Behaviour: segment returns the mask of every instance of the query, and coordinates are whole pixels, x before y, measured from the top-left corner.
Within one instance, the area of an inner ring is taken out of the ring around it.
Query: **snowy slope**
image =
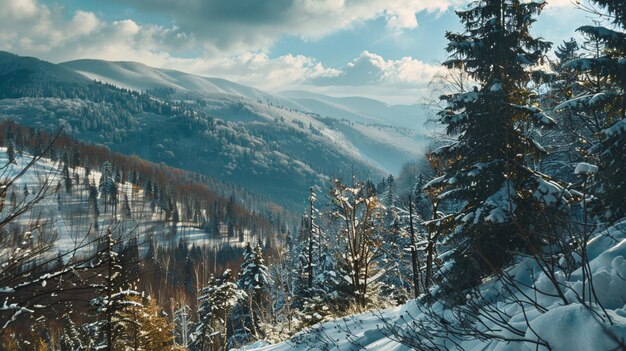
[[[420,104],[408,105],[390,105],[380,101],[373,99],[361,97],[333,97],[321,94],[297,90],[299,91],[284,91],[279,94],[305,107],[309,110],[324,116],[329,116],[337,118],[344,118],[354,122],[371,123],[375,123],[414,129],[420,130],[426,120],[424,107]]]
[[[79,183],[73,185],[70,193],[65,190],[61,173],[61,165],[49,159],[42,158],[35,164],[7,190],[7,199],[15,192],[17,203],[30,201],[34,196],[46,183],[50,185],[48,195],[31,210],[18,217],[14,223],[26,226],[31,224],[36,220],[40,220],[38,233],[54,234],[57,238],[56,245],[61,251],[73,248],[78,242],[95,237],[98,231],[93,228],[94,221],[88,200],[88,190],[84,183],[85,168],[79,167],[69,172],[79,176]],[[142,241],[149,233],[157,242],[175,244],[182,238],[186,240],[190,246],[194,244],[201,246],[218,246],[228,244],[232,246],[243,246],[244,242],[239,242],[237,238],[227,238],[227,227],[223,225],[221,237],[217,238],[208,234],[191,223],[183,222],[177,223],[176,235],[172,236],[171,223],[163,220],[163,215],[159,210],[153,211],[149,201],[145,197],[143,188],[129,182],[118,183],[118,196],[121,204],[124,194],[128,197],[131,210],[131,218],[124,218],[120,209],[115,214],[110,210],[105,213],[102,195],[99,195],[99,206],[101,214],[97,220],[101,231],[110,226],[118,228],[124,233],[131,233]],[[2,178],[12,179],[32,160],[32,156],[25,154],[16,158],[16,163],[4,168],[1,174]],[[91,184],[98,184],[101,173],[92,169],[88,177]],[[0,214],[3,219],[14,209],[8,199]],[[0,165],[6,165],[7,159],[6,148],[0,146]],[[249,230],[245,229],[246,241],[252,241]],[[179,211],[182,211],[182,204],[178,203]]]
[[[167,88],[198,93],[208,98],[223,95],[233,95],[256,101],[270,102],[276,105],[335,118],[344,118],[354,122],[369,123],[377,123],[416,129],[421,129],[425,120],[423,108],[420,104],[410,105],[390,105],[374,99],[359,97],[334,97],[303,91],[286,91],[279,94],[271,94],[255,88],[243,85],[224,79],[200,76],[174,70],[161,69],[152,67],[136,62],[115,62],[100,60],[83,59],[61,63],[60,66],[70,69],[92,80],[107,82],[117,86],[140,91],[157,88]]]
[[[403,164],[414,159],[420,155],[427,141],[422,128],[424,121],[424,111],[420,105],[400,105],[392,106],[376,100],[358,97],[338,98],[304,92],[287,92],[281,95],[276,95],[219,78],[209,78],[172,70],[160,69],[133,62],[113,62],[98,60],[77,60],[60,64],[61,66],[72,69],[88,78],[135,90],[144,90],[158,88],[170,88],[176,90],[182,98],[194,97],[204,100],[203,111],[228,121],[245,122],[284,120],[305,133],[310,134],[310,126],[315,127],[324,137],[320,142],[329,143],[350,156],[371,164],[374,167],[392,173],[397,173]],[[327,117],[359,123],[355,127],[344,121],[340,130],[329,131],[317,118]],[[391,128],[380,128],[386,126],[409,128],[413,130],[400,132]]]
[[[568,305],[554,295],[555,291],[546,276],[533,260],[525,259],[509,269],[508,273],[526,286],[518,284],[519,290],[514,295],[527,303],[517,304],[507,300],[511,295],[506,293],[500,281],[487,281],[479,288],[483,296],[492,298],[490,307],[497,307],[501,314],[492,313],[488,318],[481,318],[482,327],[479,323],[473,324],[481,328],[490,327],[495,335],[521,340],[542,340],[554,351],[598,351],[619,350],[616,340],[626,340],[626,220],[608,229],[600,232],[589,243],[588,251],[595,290],[605,312],[596,303],[589,307],[580,303],[581,288],[583,284],[581,268],[568,275],[557,269],[556,276],[564,288]],[[368,350],[397,351],[414,349],[393,335],[405,334],[415,336],[420,321],[430,322],[425,316],[423,306],[414,300],[402,306],[378,312],[368,313],[318,325],[297,335],[288,341],[276,345],[246,348],[246,350],[268,351],[307,350]],[[479,340],[475,337],[456,337],[446,339],[426,331],[430,341],[417,341],[426,349],[432,350],[501,351],[516,351],[549,350],[546,346],[527,341],[508,342],[493,340],[487,341]],[[433,310],[449,320],[443,324],[455,323],[455,317],[438,302],[433,305]],[[519,331],[520,335],[515,335],[496,325],[496,321],[507,323]],[[525,323],[525,315],[530,323]],[[530,296],[531,300],[522,296]],[[536,301],[536,305],[529,302]]]
[[[135,62],[114,62],[99,60],[84,59],[61,63],[59,66],[70,69],[90,79],[109,83],[121,87],[139,91],[157,88],[169,88],[181,91],[189,91],[211,96],[216,95],[230,95],[239,96],[254,100],[269,101],[293,108],[302,107],[288,100],[275,96],[254,88],[238,84],[224,79],[199,76],[174,70],[160,69]]]

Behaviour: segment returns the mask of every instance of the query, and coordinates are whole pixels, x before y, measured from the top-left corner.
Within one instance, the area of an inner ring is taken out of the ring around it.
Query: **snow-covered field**
[[[557,296],[553,285],[534,260],[525,258],[507,271],[516,280],[519,290],[508,294],[501,280],[485,281],[479,289],[484,298],[492,302],[484,310],[495,307],[491,313],[481,313],[482,317],[473,325],[479,329],[510,340],[483,340],[470,336],[464,337],[452,336],[448,339],[432,335],[432,340],[421,342],[427,350],[455,350],[478,351],[488,350],[513,351],[548,350],[563,351],[596,351],[621,350],[617,343],[626,341],[626,220],[598,233],[588,244],[589,265],[597,298],[600,304],[587,302],[583,304],[580,299],[584,283],[582,268],[568,274],[561,270],[556,270],[555,275],[563,290],[568,304]],[[400,342],[395,335],[413,336],[413,341],[417,340],[416,331],[420,321],[429,321],[423,311],[428,310],[414,300],[400,307],[358,315],[319,325],[298,334],[288,341],[279,344],[266,346],[257,344],[244,349],[262,351],[313,350],[376,350],[389,351],[412,350],[410,345]],[[459,320],[438,302],[432,306],[432,311],[446,319],[444,323],[453,324]],[[521,303],[511,303],[513,294]],[[501,325],[511,326],[517,333],[511,331]],[[536,345],[536,340],[541,340],[546,345]]]

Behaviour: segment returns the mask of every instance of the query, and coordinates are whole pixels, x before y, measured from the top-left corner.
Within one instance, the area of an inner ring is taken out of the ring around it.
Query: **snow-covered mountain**
[[[427,119],[424,106],[420,104],[406,105],[390,105],[374,99],[362,97],[333,97],[321,94],[298,90],[296,90],[280,92],[280,95],[285,97],[309,110],[322,115],[344,118],[353,122],[371,123],[382,124],[420,130]]]
[[[190,170],[244,186],[255,192],[269,196],[275,201],[290,206],[304,201],[308,187],[314,183],[324,187],[329,178],[352,170],[375,179],[389,173],[397,173],[403,164],[422,156],[428,139],[422,130],[406,128],[392,123],[394,114],[406,107],[391,106],[370,99],[315,96],[318,100],[334,106],[334,110],[317,109],[286,96],[276,95],[221,79],[201,77],[177,71],[157,69],[139,63],[80,60],[57,65],[36,59],[5,53],[0,61],[0,95],[0,118],[12,119],[24,125],[53,130],[63,125],[64,131],[84,141],[106,145],[114,151],[137,155],[154,162],[163,162],[171,166]]]
[[[273,94],[251,87],[239,84],[225,79],[205,77],[173,70],[161,69],[134,62],[114,62],[99,60],[74,60],[59,65],[71,69],[90,79],[109,83],[121,87],[140,91],[152,89],[167,88],[190,94],[196,94],[216,105],[226,104],[237,105],[256,102],[286,109],[292,112],[300,112],[338,119],[366,125],[377,124],[384,126],[407,128],[420,132],[425,121],[425,111],[421,104],[407,105],[390,105],[374,99],[361,97],[335,97],[303,91],[285,91],[279,94]],[[230,119],[228,114],[224,109],[215,108],[210,111],[218,114],[221,118]],[[264,111],[273,115],[280,115],[275,111]],[[260,111],[248,111],[253,113],[264,114]]]
[[[302,107],[286,99],[275,96],[254,88],[242,85],[225,79],[205,77],[186,73],[174,70],[161,69],[148,66],[144,64],[135,62],[114,62],[101,60],[83,59],[60,63],[59,66],[72,70],[91,80],[106,82],[120,87],[138,91],[142,91],[150,89],[167,88],[174,89],[178,91],[193,92],[205,95],[214,96],[226,95],[239,96],[254,100],[269,101],[292,108]]]
[[[273,94],[223,79],[204,77],[173,70],[160,69],[133,62],[114,62],[99,60],[77,60],[60,64],[60,66],[70,69],[90,79],[109,83],[120,87],[141,91],[153,89],[172,89],[177,92],[174,96],[183,99],[192,97],[204,101],[203,110],[224,119],[238,122],[283,120],[324,130],[320,118],[331,118],[341,120],[340,133],[322,133],[326,138],[337,146],[387,172],[394,173],[398,171],[402,164],[420,155],[424,146],[426,138],[422,126],[425,120],[423,107],[419,105],[390,105],[373,99],[358,97],[346,97],[338,98],[301,91],[286,91],[280,94]]]
[[[173,70],[155,68],[136,62],[117,62],[84,59],[61,63],[60,66],[71,69],[90,79],[109,83],[117,86],[139,91],[160,88],[169,88],[181,91],[194,92],[209,96],[224,94],[242,97],[253,100],[260,100],[291,109],[318,114],[324,117],[330,117],[349,120],[353,122],[383,124],[420,130],[425,120],[425,113],[422,105],[418,104],[408,105],[390,105],[374,99],[361,97],[333,97],[321,94],[304,91],[285,91],[278,94],[273,94],[251,87],[239,84],[225,79],[205,77]]]

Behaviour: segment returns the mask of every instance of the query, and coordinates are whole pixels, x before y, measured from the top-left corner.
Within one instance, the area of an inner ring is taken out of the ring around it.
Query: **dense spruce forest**
[[[220,106],[226,117],[209,114],[209,104],[226,101],[168,88],[147,89],[140,92],[89,79],[68,67],[6,53],[0,54],[0,347],[6,351],[46,350],[72,351],[371,350],[511,350],[598,351],[626,350],[626,6],[623,0],[591,0],[571,5],[598,20],[580,26],[570,39],[553,44],[530,30],[547,5],[544,1],[476,0],[456,11],[459,29],[445,33],[447,58],[430,87],[438,96],[431,122],[435,124],[427,152],[389,174],[359,153],[374,147],[370,132],[413,135],[409,128],[324,115],[279,101],[258,100]],[[367,157],[382,157],[395,147],[382,141]],[[353,140],[345,150],[322,139],[330,135],[337,141]],[[276,112],[269,121],[259,116]]]

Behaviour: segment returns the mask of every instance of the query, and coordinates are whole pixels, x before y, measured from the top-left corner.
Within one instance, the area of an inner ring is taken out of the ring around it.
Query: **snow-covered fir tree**
[[[526,133],[529,124],[552,126],[555,122],[538,108],[528,84],[531,80],[531,69],[538,67],[551,44],[530,35],[529,28],[545,5],[544,2],[512,0],[480,0],[472,3],[469,9],[456,11],[465,29],[459,33],[448,32],[446,36],[449,41],[447,50],[452,57],[443,64],[449,68],[464,70],[478,85],[471,90],[442,96],[448,107],[439,113],[441,123],[446,125],[447,133],[456,137],[458,141],[430,152],[429,158],[440,175],[426,185],[433,197],[433,201],[452,201],[461,205],[460,209],[437,222],[439,229],[453,245],[442,275],[454,290],[475,286],[483,274],[497,269],[508,263],[516,250],[525,250],[540,244],[543,221],[548,220],[543,214],[547,207],[566,205],[564,190],[558,183],[530,168],[532,158],[544,154],[545,150]]]
[[[99,256],[95,265],[103,268],[99,276],[102,280],[98,285],[97,296],[91,300],[91,305],[95,307],[97,320],[87,325],[89,332],[92,337],[88,346],[100,350],[114,351],[119,350],[126,341],[127,330],[134,324],[124,317],[127,308],[142,307],[142,303],[135,299],[141,294],[130,287],[129,278],[124,272],[119,252],[115,249],[116,244],[112,233],[109,229],[100,242]]]
[[[299,326],[305,326],[312,325],[328,318],[332,318],[333,314],[337,309],[337,288],[346,282],[338,275],[337,260],[338,250],[333,244],[335,239],[329,238],[323,223],[324,212],[317,207],[317,194],[314,188],[310,188],[309,200],[306,212],[302,215],[299,233],[294,240],[289,234],[287,242],[287,261],[290,262],[288,275],[290,298],[289,311],[293,311]]]
[[[66,314],[63,318],[63,328],[61,336],[60,345],[60,351],[86,351],[86,347],[83,345],[84,331],[76,325],[72,319]]]
[[[554,110],[560,103],[580,94],[584,88],[579,82],[579,73],[564,68],[563,65],[579,57],[581,48],[576,40],[572,38],[558,45],[554,52],[556,59],[548,61],[552,72],[547,79],[549,89],[541,95],[540,103],[543,108],[550,110],[550,114],[558,124],[557,128],[538,130],[535,137],[550,153],[542,158],[538,168],[543,172],[554,176],[559,179],[572,183],[576,181],[573,170],[576,164],[584,159],[581,150],[590,139],[591,134],[587,128],[581,126],[580,116],[576,114],[571,110]]]
[[[193,331],[190,336],[190,347],[192,350],[205,351],[215,351],[228,349],[228,338],[229,322],[232,312],[236,305],[243,302],[247,297],[246,293],[241,289],[232,280],[232,274],[230,270],[226,270],[221,277],[211,279],[206,287],[200,290],[198,300],[198,313],[199,319]]]
[[[110,162],[105,161],[101,168],[101,177],[99,181],[99,190],[104,198],[104,212],[107,213],[108,211],[108,205],[111,204],[115,209],[115,205],[117,202],[117,184],[115,183],[112,166]]]
[[[247,303],[244,307],[246,321],[244,322],[245,326],[254,336],[258,338],[262,337],[264,333],[261,324],[263,322],[265,311],[268,307],[269,303],[268,299],[269,277],[268,269],[263,256],[261,243],[257,244],[254,248],[248,242],[244,251],[244,259],[239,272],[237,284],[247,295]]]
[[[180,345],[185,348],[189,346],[189,336],[191,332],[192,320],[192,315],[190,307],[186,303],[182,303],[177,306],[174,312],[175,336],[176,343]]]
[[[623,202],[626,195],[626,152],[626,82],[626,8],[621,0],[592,0],[590,1],[606,12],[604,15],[613,27],[597,25],[579,27],[578,31],[599,43],[601,47],[592,56],[574,59],[564,64],[565,68],[589,74],[602,84],[597,86],[598,90],[579,95],[561,104],[558,108],[574,110],[586,120],[597,125],[598,130],[597,139],[589,150],[599,167],[598,173],[593,186],[593,191],[598,200],[593,207],[598,218],[603,221],[611,222],[626,216],[626,207]],[[594,176],[587,172],[595,167],[577,168],[576,172],[585,176]]]

